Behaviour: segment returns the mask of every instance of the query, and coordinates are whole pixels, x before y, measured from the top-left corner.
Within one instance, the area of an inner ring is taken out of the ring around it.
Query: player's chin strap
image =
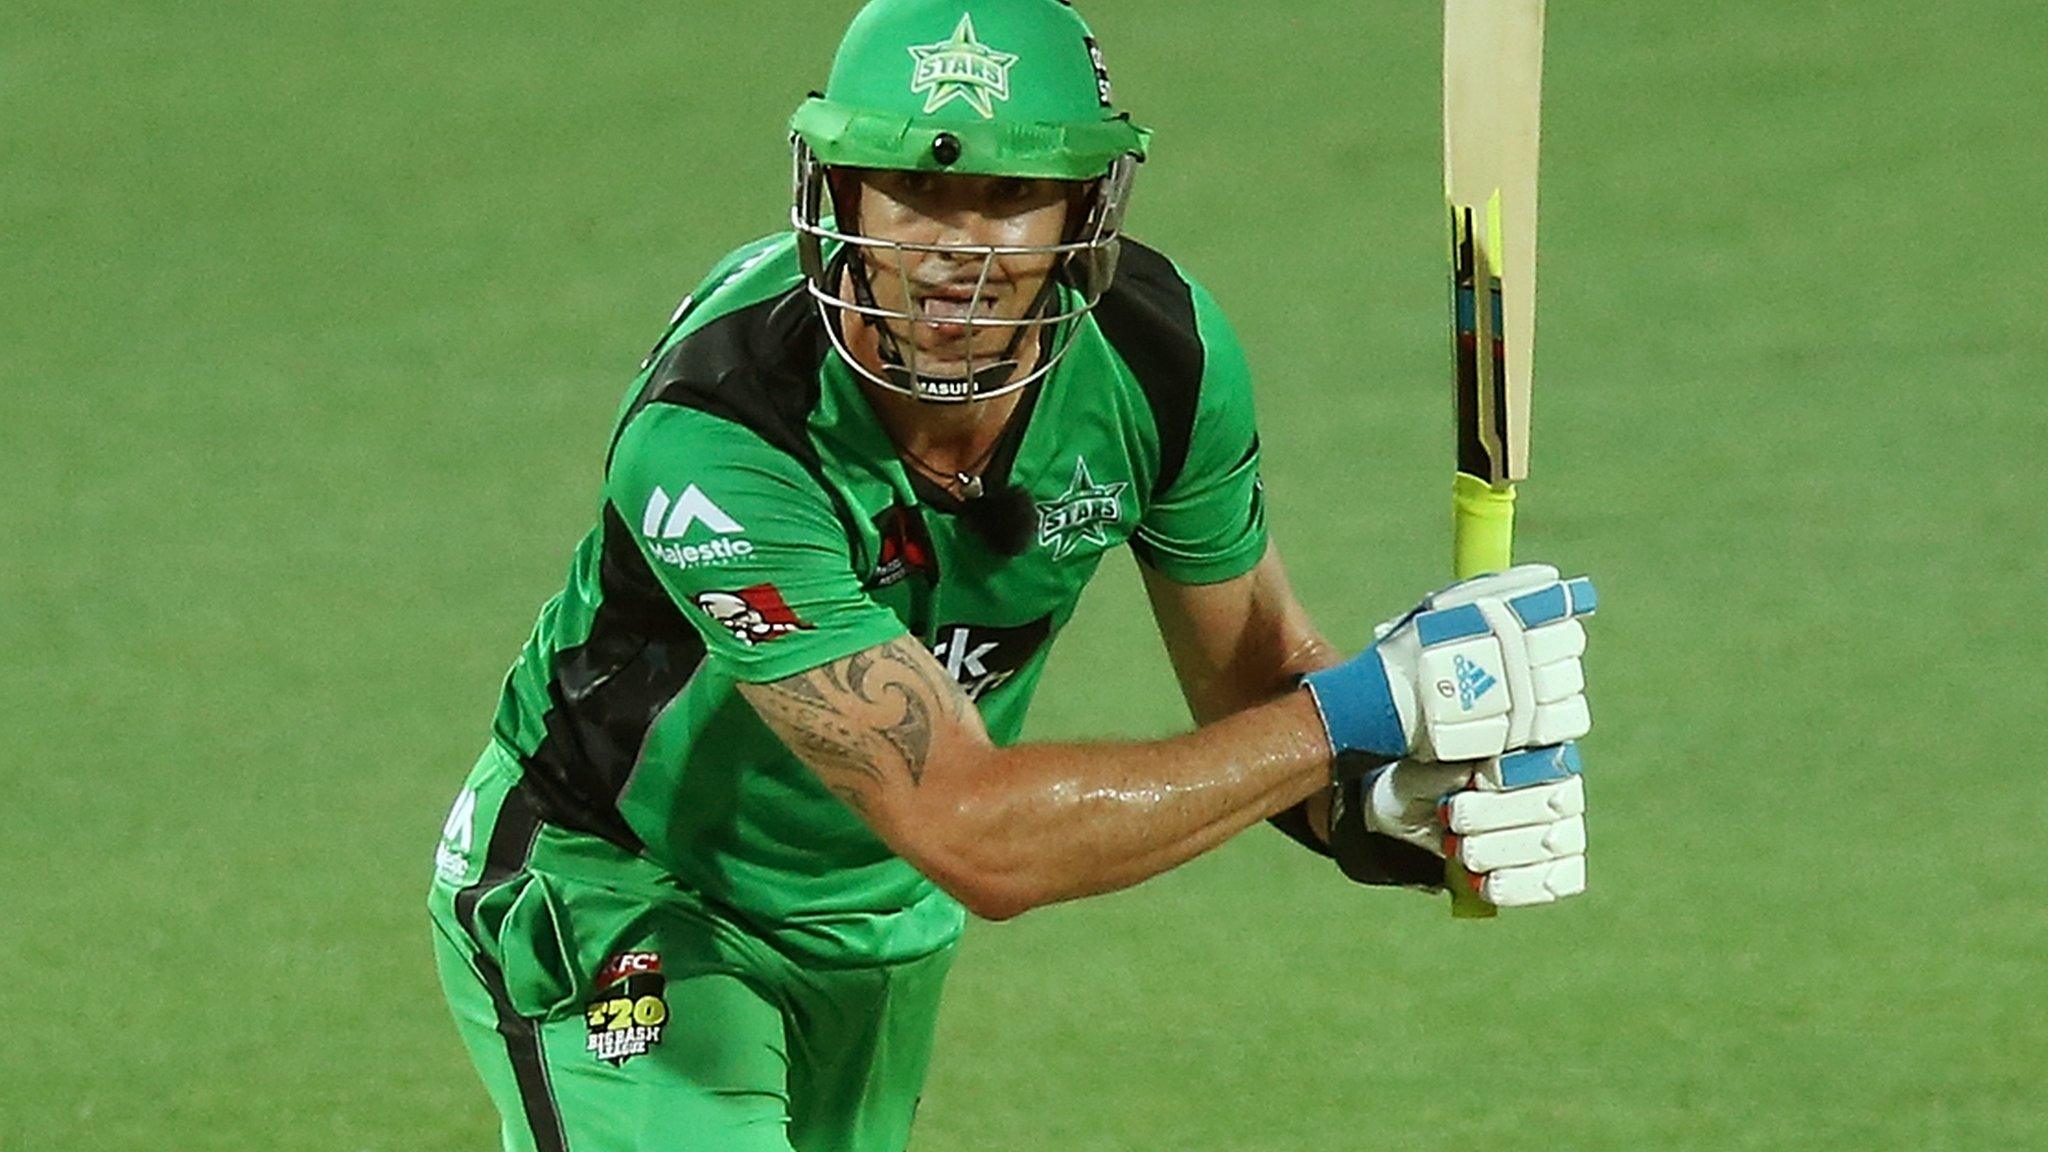
[[[1043,325],[1020,325],[1013,328],[1010,339],[998,358],[964,378],[933,377],[918,373],[904,361],[899,340],[879,314],[867,320],[878,337],[878,354],[884,372],[894,384],[921,400],[973,400],[1004,387],[1022,363],[1017,354],[1027,334],[1039,331]],[[856,301],[862,308],[886,315],[877,302],[866,261],[849,248],[838,256],[851,283]],[[1026,317],[1043,313],[1057,296],[1063,269],[1048,275],[1025,313]],[[913,314],[910,323],[919,322]]]

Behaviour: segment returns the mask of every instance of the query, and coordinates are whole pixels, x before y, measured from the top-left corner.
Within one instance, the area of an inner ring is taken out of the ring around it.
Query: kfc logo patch
[[[598,974],[592,999],[585,1005],[586,1051],[601,1061],[617,1067],[634,1057],[644,1055],[660,1042],[669,1011],[664,999],[665,981],[658,953],[633,951],[619,954],[609,959]]]
[[[726,627],[740,643],[752,647],[813,626],[798,618],[772,583],[762,583],[734,591],[707,591],[694,596],[694,603],[711,618]]]

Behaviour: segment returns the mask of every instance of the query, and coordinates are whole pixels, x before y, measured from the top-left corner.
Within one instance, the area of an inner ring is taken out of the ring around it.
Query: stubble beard
[[[850,347],[874,370],[884,370],[882,330],[885,326],[907,368],[912,364],[906,352],[915,351],[915,367],[921,376],[936,379],[965,379],[972,369],[983,369],[1012,355],[1017,363],[1012,377],[1030,372],[1038,361],[1041,325],[984,327],[970,333],[964,324],[876,317],[849,312],[844,315]],[[879,307],[909,312],[910,302],[902,299],[902,285],[894,270],[870,267],[868,273]],[[1007,320],[1013,308],[1020,315],[1040,289],[1026,296],[1014,284],[986,315]],[[967,308],[964,302],[934,301],[937,312],[965,316]],[[851,283],[841,286],[850,295]],[[882,285],[890,285],[886,297]]]

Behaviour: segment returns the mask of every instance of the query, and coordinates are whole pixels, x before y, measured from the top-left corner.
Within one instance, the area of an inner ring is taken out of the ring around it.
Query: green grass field
[[[954,980],[917,1149],[2001,1150],[2048,1146],[2048,894],[2034,841],[2048,819],[2042,672],[2048,524],[2035,475],[2048,439],[2040,236],[2048,8],[2018,1],[1554,5],[1549,38],[1535,476],[1523,495],[1522,551],[1595,573],[1604,591],[1593,656],[1591,896],[1475,926],[1410,893],[1365,892],[1263,830],[1137,891],[971,930]],[[849,4],[62,4],[19,0],[0,9],[0,1147],[0,1151],[488,1149],[495,1121],[446,1019],[429,964],[422,896],[443,811],[481,742],[500,676],[591,518],[613,404],[677,297],[729,246],[781,226],[787,186],[782,120],[822,75]],[[1300,589],[1326,630],[1353,645],[1447,568],[1448,431],[1434,4],[1095,2],[1090,11],[1126,104],[1159,130],[1132,226],[1204,277],[1236,319],[1259,375],[1273,519]],[[1038,737],[1156,733],[1186,722],[1129,564],[1113,562],[1061,643],[1032,723]]]

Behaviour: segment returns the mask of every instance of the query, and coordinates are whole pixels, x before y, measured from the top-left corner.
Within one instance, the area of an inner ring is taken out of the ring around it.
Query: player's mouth
[[[999,289],[984,284],[978,293],[973,286],[927,289],[917,294],[917,310],[922,319],[920,327],[943,343],[958,341],[971,335],[980,336],[995,331],[991,327],[968,324],[969,319],[986,320],[997,316],[1001,297]]]
[[[986,318],[993,315],[1000,298],[999,294],[985,289],[978,293],[973,288],[928,290],[917,295],[920,313],[926,317],[964,320],[970,316]]]

